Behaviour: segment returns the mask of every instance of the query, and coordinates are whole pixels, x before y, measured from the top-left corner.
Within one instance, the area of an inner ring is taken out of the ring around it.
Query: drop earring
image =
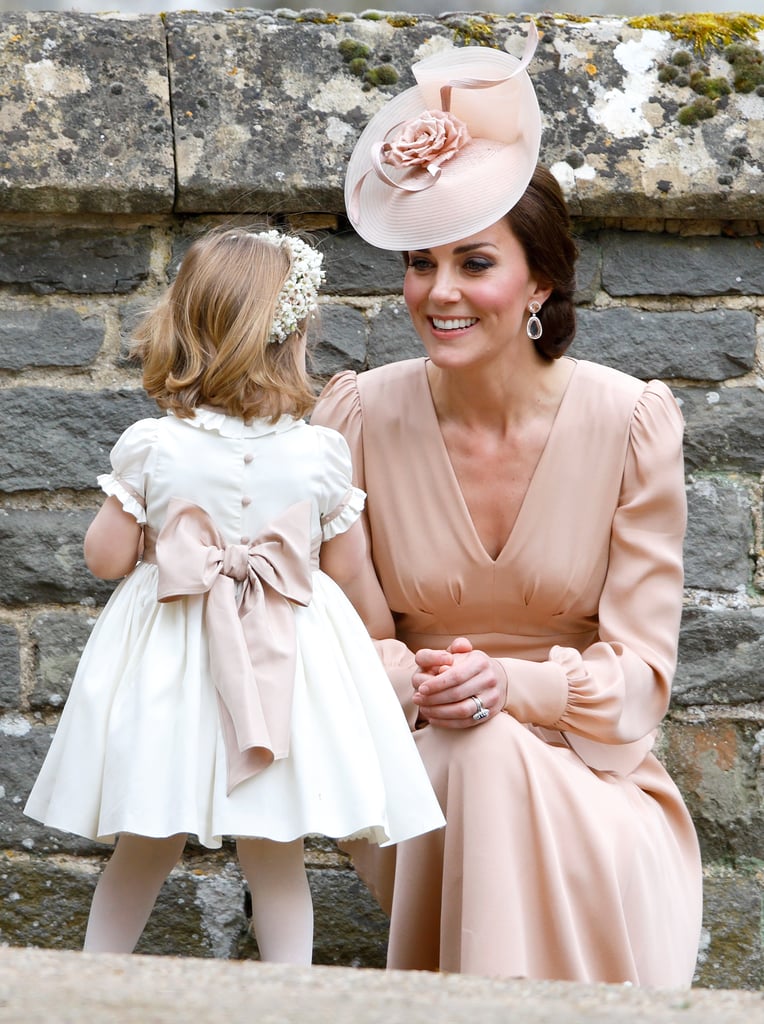
[[[541,308],[541,304],[538,301],[534,300],[529,303],[529,307],[530,316],[526,325],[526,331],[529,339],[536,341],[540,339],[543,333],[543,326],[537,315]]]

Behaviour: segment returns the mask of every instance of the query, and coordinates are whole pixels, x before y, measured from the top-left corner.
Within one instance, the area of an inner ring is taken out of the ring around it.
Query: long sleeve
[[[553,646],[546,662],[535,663],[519,659],[499,658],[510,680],[506,710],[521,721],[558,729],[604,744],[627,744],[643,740],[658,726],[667,709],[676,661],[683,588],[682,551],[686,514],[682,447],[683,419],[670,390],[658,381],[648,384],[635,408],[617,511],[613,519],[607,573],[598,609],[598,639],[582,652],[568,647]]]

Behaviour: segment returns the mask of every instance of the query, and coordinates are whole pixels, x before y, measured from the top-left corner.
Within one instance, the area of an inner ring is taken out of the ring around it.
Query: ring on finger
[[[480,699],[477,695],[474,695],[469,698],[475,702],[476,711],[472,716],[473,720],[477,722],[481,721],[489,716],[489,712],[483,705]]]

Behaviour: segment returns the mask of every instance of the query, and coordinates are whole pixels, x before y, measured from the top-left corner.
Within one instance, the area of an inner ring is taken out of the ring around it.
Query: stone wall
[[[77,658],[111,587],[89,577],[80,554],[83,533],[101,499],[94,482],[122,428],[152,410],[124,347],[134,317],[165,285],[190,236],[214,222],[263,218],[312,231],[328,256],[316,373],[377,365],[420,352],[402,302],[399,258],[364,245],[347,226],[342,201],[343,169],[359,129],[386,98],[411,84],[411,61],[439,47],[469,44],[522,46],[523,17],[347,15],[243,12],[156,16],[0,15],[0,657],[0,942],[76,949],[81,942],[92,887],[108,850],[40,827],[20,812],[65,701]],[[764,86],[738,80],[740,67],[761,68],[763,34],[704,47],[619,19],[575,19],[539,17],[542,39],[532,69],[545,120],[542,155],[565,187],[581,246],[578,288],[580,327],[573,353],[671,383],[685,413],[689,527],[686,549],[686,607],[672,708],[662,734],[660,751],[688,801],[701,837],[706,875],[705,928],[696,981],[714,987],[763,987],[764,797],[761,768],[764,745],[764,551],[762,541],[764,274]],[[230,957],[257,955],[247,928],[246,896],[230,846],[215,855],[192,845],[168,883],[140,947],[148,952]],[[386,922],[332,843],[316,840],[306,854],[317,905],[316,961],[380,967],[384,962]]]

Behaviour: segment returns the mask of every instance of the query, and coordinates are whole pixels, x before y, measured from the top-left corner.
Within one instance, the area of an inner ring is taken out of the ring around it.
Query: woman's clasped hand
[[[414,693],[412,700],[419,710],[418,723],[454,729],[467,728],[478,725],[492,715],[503,711],[507,695],[507,675],[499,662],[488,657],[484,652],[474,650],[468,638],[458,637],[444,650],[421,649],[415,653],[417,668],[412,678]]]

